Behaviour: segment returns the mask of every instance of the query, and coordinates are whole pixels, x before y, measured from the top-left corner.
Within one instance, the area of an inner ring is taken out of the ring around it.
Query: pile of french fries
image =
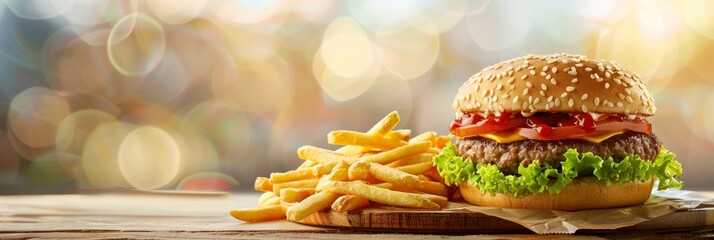
[[[297,150],[298,158],[305,160],[297,169],[282,173],[272,173],[269,178],[259,177],[255,180],[254,190],[265,192],[260,197],[257,208],[231,210],[230,214],[237,219],[248,222],[257,222],[284,219],[299,221],[318,211],[329,209],[338,212],[348,212],[379,204],[400,207],[427,209],[442,209],[448,202],[448,190],[432,163],[432,158],[451,140],[451,136],[440,136],[433,132],[426,132],[411,139],[411,130],[393,130],[400,120],[398,112],[391,112],[365,133],[352,131],[339,130],[330,132],[327,137],[329,144],[344,146],[333,151],[312,146],[303,146]]]

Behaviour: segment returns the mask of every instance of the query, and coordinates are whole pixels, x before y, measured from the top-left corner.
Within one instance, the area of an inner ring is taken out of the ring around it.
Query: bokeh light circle
[[[108,84],[111,78],[112,71],[110,62],[107,59],[107,55],[103,47],[90,45],[80,40],[72,28],[63,28],[51,35],[44,43],[41,54],[41,60],[42,70],[47,81],[54,89],[74,93],[81,93],[98,92],[104,89]]]
[[[59,124],[55,140],[55,147],[56,151],[70,153],[78,155],[82,154],[84,145],[89,136],[95,128],[101,124],[108,122],[115,121],[114,116],[104,112],[92,109],[85,109],[70,114]]]
[[[404,79],[413,79],[418,77],[429,71],[434,65],[439,54],[440,44],[440,39],[438,35],[427,34],[411,26],[401,31],[389,34],[377,34],[374,40],[379,49],[384,67],[394,74]]]
[[[266,61],[256,62],[251,64],[239,65],[235,68],[231,66],[227,66],[216,69],[213,75],[212,84],[213,93],[216,98],[226,103],[230,106],[247,111],[257,113],[262,113],[272,111],[277,109],[290,101],[294,93],[294,85],[291,69],[283,59],[278,57],[274,57]]]
[[[199,15],[206,6],[208,0],[195,0],[185,1],[163,0],[147,0],[148,6],[157,17],[167,23],[176,24],[174,25],[185,23],[199,16]]]
[[[109,36],[107,47],[109,59],[115,69],[126,76],[136,76],[146,74],[155,68],[159,63],[163,57],[166,45],[166,41],[163,27],[155,20],[149,16],[139,13],[132,13],[122,18],[112,29]]]
[[[118,152],[118,158],[119,168],[122,174],[129,183],[134,187],[138,189],[156,189],[166,186],[174,181],[179,172],[180,166],[180,151],[175,141],[168,132],[156,127],[146,126],[132,130],[122,141]]]
[[[693,29],[700,34],[706,36],[707,38],[714,39],[714,15],[711,13],[714,12],[714,2],[706,0],[690,0],[682,2],[684,4],[683,8],[686,13],[687,14],[683,14],[684,19],[687,24]]]
[[[129,183],[125,180],[120,170],[118,160],[119,149],[121,144],[124,139],[136,126],[125,122],[114,121],[101,124],[94,129],[87,139],[83,149],[82,158],[82,167],[86,178],[89,184],[95,187],[103,188],[120,187],[130,187]]]
[[[20,141],[30,147],[37,148],[49,147],[54,144],[55,135],[60,122],[70,114],[70,107],[63,96],[59,95],[56,91],[42,87],[32,87],[18,94],[11,102],[8,114],[8,123],[9,127]]]
[[[372,64],[375,60],[375,54],[373,50],[371,42],[360,27],[353,21],[348,18],[338,18],[329,25],[325,32],[320,52],[325,63],[330,70],[339,76],[348,78],[357,76],[365,72]]]
[[[23,18],[36,20],[52,18],[60,15],[66,12],[71,8],[72,2],[71,0],[54,0],[50,1],[40,0],[24,0],[20,1],[14,0],[4,0],[4,4],[16,15]]]
[[[480,14],[472,15],[464,18],[469,34],[479,47],[487,51],[494,51],[508,48],[522,41],[526,34],[530,26],[532,21],[531,17],[532,9],[535,9],[534,2],[528,1],[491,1]]]

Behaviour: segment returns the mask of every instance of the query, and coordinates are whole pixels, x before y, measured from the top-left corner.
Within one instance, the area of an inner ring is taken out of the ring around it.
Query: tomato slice
[[[619,121],[615,120],[613,121],[605,121],[601,123],[598,123],[597,128],[596,126],[596,131],[608,131],[627,130],[644,133],[652,134],[652,127],[650,123],[646,121]]]
[[[609,132],[627,130],[651,134],[652,132],[652,128],[650,123],[645,121],[640,122],[628,121],[606,121],[598,123],[594,131],[590,131],[578,126],[571,126],[553,127],[548,134],[541,134],[537,128],[516,128],[516,133],[525,138],[536,140],[562,140],[591,135],[596,135]]]
[[[516,119],[511,119],[507,121],[502,121],[497,124],[495,124],[491,121],[485,119],[475,124],[467,126],[456,128],[450,132],[459,137],[464,138],[474,136],[481,134],[493,133],[498,132],[505,130],[516,128],[524,125],[526,120],[522,118]]]

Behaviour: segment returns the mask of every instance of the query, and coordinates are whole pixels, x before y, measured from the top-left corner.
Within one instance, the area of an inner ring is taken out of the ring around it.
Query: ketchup
[[[587,132],[591,132],[595,131],[597,124],[590,114],[584,113],[573,113],[569,114],[563,113],[540,113],[533,116],[525,118],[527,127],[534,129],[542,136],[550,136],[554,127],[574,126],[578,126]],[[473,113],[465,113],[450,123],[450,131],[464,126],[475,125],[503,125],[509,122],[512,116],[515,117],[521,117],[523,116],[503,113],[499,116],[489,116],[485,118]]]
[[[576,113],[571,115],[570,119],[562,121],[557,121],[557,126],[578,126],[585,130],[587,132],[591,132],[595,131],[596,127],[596,124],[594,120],[591,115],[583,113]]]

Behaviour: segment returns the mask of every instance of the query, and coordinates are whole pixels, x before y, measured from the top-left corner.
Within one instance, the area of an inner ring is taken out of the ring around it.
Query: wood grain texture
[[[316,213],[299,222],[310,226],[346,228],[362,230],[390,232],[441,233],[523,233],[530,232],[527,228],[512,222],[480,213],[468,212],[408,211],[392,211],[341,213],[330,211]],[[712,218],[714,214],[714,209],[698,209],[700,210],[678,211],[625,228],[614,230],[593,230],[581,231],[592,233],[619,232],[651,230],[666,230],[702,228],[714,226]]]

